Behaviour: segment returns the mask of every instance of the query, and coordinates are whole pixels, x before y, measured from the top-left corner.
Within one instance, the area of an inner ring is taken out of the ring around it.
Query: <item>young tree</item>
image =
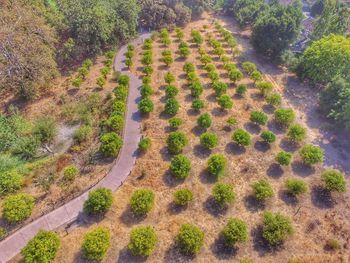
[[[266,143],[270,144],[275,142],[276,140],[276,136],[273,132],[269,131],[263,131],[260,136],[263,140]]]
[[[285,186],[288,192],[289,193],[295,196],[305,193],[308,191],[308,187],[307,186],[303,180],[295,179],[289,179],[285,181]]]
[[[181,206],[185,206],[189,204],[193,199],[193,194],[190,190],[186,189],[178,189],[174,194],[174,201],[176,205]]]
[[[309,144],[307,145],[305,145],[299,152],[299,153],[304,164],[309,165],[313,165],[318,163],[322,163],[324,158],[324,152],[322,148]]]
[[[239,219],[235,218],[230,218],[228,222],[224,228],[222,232],[223,237],[226,244],[226,245],[230,246],[234,246],[238,243],[244,242],[248,240],[248,231],[247,226],[245,222]]]
[[[325,186],[325,189],[329,191],[345,192],[346,188],[346,183],[344,175],[339,171],[330,169],[325,171],[321,174],[321,179]]]
[[[291,222],[289,218],[279,213],[265,212],[263,216],[263,237],[269,244],[273,246],[278,244],[282,242],[289,236],[293,234],[293,228]]]
[[[220,106],[222,110],[231,109],[232,109],[233,105],[233,102],[230,96],[228,95],[221,95],[221,96],[217,98],[218,103]]]
[[[212,193],[213,196],[215,200],[219,205],[221,207],[223,207],[231,203],[235,200],[235,194],[231,185],[222,183],[216,183],[213,188]]]
[[[292,160],[292,154],[284,151],[282,151],[277,154],[276,158],[275,158],[278,163],[283,166],[287,166],[291,164]]]
[[[258,111],[253,111],[255,112],[251,112],[250,119],[250,121],[254,123],[254,124],[261,125],[266,125],[267,121],[268,121],[268,117],[264,112]]]
[[[212,85],[213,90],[214,88],[215,94],[218,97],[226,93],[226,92],[228,88],[227,84],[222,82],[214,82]]]
[[[155,195],[152,190],[144,189],[137,189],[132,195],[130,201],[130,207],[134,214],[139,215],[144,215],[148,213],[153,207],[154,203]]]
[[[198,126],[199,126],[206,129],[210,127],[212,125],[212,121],[211,117],[209,113],[205,113],[201,115],[197,120],[197,122]]]
[[[110,246],[110,230],[104,227],[99,227],[85,234],[84,239],[82,246],[83,257],[88,260],[93,261],[91,260],[96,260],[101,261],[104,257],[108,250]]]
[[[144,152],[148,150],[151,146],[152,143],[150,138],[142,138],[139,143],[138,146],[140,150]]]
[[[188,144],[188,140],[183,132],[173,132],[171,133],[170,133],[167,139],[167,145],[170,152],[174,154],[180,153],[184,147]]]
[[[40,230],[27,244],[21,251],[21,255],[22,255],[26,263],[49,262],[53,262],[56,256],[58,250],[60,246],[60,241],[58,236],[55,232]]]
[[[205,107],[205,102],[202,100],[198,99],[194,99],[192,102],[191,108],[197,111],[199,111]]]
[[[153,103],[150,99],[146,97],[139,101],[138,106],[138,110],[142,113],[147,114],[153,112],[154,108],[154,104]]]
[[[251,137],[249,133],[242,129],[236,129],[233,134],[231,139],[239,145],[244,146],[249,146],[251,143]]]
[[[200,230],[197,226],[190,224],[183,224],[181,227],[179,232],[176,238],[176,240],[178,243],[181,251],[186,254],[197,254],[200,250],[203,245],[204,239],[204,232]]]
[[[201,145],[208,149],[212,149],[216,147],[218,143],[218,136],[214,133],[208,132],[204,132],[200,137],[200,141]]]
[[[291,109],[284,109],[283,108],[275,110],[274,115],[275,121],[279,124],[285,127],[289,127],[289,126],[295,119],[295,114],[293,110]]]
[[[109,157],[116,157],[120,150],[123,144],[123,140],[122,139],[119,135],[114,132],[110,132],[103,135],[100,139],[101,144],[100,146],[100,150],[103,154],[104,156]]]
[[[294,124],[290,126],[287,133],[287,137],[290,141],[298,143],[303,141],[306,137],[307,129],[302,126],[299,124]]]
[[[176,99],[172,98],[169,98],[166,102],[165,107],[165,111],[164,109],[165,113],[166,113],[170,115],[175,115],[178,111],[180,107],[179,103]]]
[[[214,176],[217,177],[224,175],[226,166],[227,165],[227,161],[224,155],[219,154],[215,154],[210,157],[207,163],[207,168],[209,173]]]
[[[171,159],[170,170],[177,180],[178,179],[184,179],[189,176],[189,175],[191,168],[191,161],[184,155],[180,154],[175,156]]]
[[[84,211],[89,214],[100,214],[104,213],[108,211],[112,205],[113,201],[113,197],[112,192],[110,189],[104,188],[99,188],[90,192],[87,200],[85,201],[84,206]]]
[[[158,241],[158,239],[155,231],[152,227],[148,226],[137,226],[132,229],[130,236],[130,240],[128,246],[128,248],[132,253],[134,255],[146,257],[146,256],[150,256],[154,250]]]
[[[252,184],[253,195],[256,199],[261,201],[265,200],[274,196],[274,192],[272,187],[270,183],[265,179],[262,179]]]
[[[27,194],[15,194],[17,195],[12,195],[5,198],[3,204],[3,217],[8,223],[12,224],[20,222],[28,218],[31,214],[35,204],[35,201],[33,197]]]

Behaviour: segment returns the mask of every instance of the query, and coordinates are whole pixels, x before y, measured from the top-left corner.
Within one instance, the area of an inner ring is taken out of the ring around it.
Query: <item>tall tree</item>
[[[10,89],[14,92],[26,98],[33,98],[38,94],[40,89],[47,87],[50,80],[57,74],[55,58],[55,52],[54,45],[56,41],[55,32],[46,22],[44,18],[31,6],[21,3],[21,1],[2,1],[0,4],[0,89]]]
[[[324,0],[323,6],[323,10],[321,16],[317,19],[312,37],[315,40],[319,39],[324,36],[326,36],[332,33],[337,34],[344,35],[348,29],[350,25],[350,21],[349,19],[350,15],[350,11],[346,4],[342,3],[337,0]]]
[[[301,23],[303,18],[301,2],[300,1],[296,1],[286,7],[278,3],[273,4],[265,11],[260,14],[254,25],[251,40],[254,47],[259,53],[270,57],[273,59],[279,57],[284,50],[296,39],[300,31]]]

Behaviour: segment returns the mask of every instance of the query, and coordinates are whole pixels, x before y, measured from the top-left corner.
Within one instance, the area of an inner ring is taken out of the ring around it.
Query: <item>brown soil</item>
[[[221,80],[231,85],[227,93],[234,99],[235,107],[227,112],[222,112],[215,101],[209,80],[204,73],[195,44],[191,49],[192,53],[187,60],[197,65],[197,72],[206,88],[201,97],[207,101],[207,107],[202,111],[212,114],[213,124],[209,130],[219,135],[220,145],[211,152],[204,151],[199,145],[199,131],[195,124],[199,115],[192,112],[190,108],[192,99],[183,74],[182,68],[185,61],[178,59],[167,69],[160,60],[163,46],[157,42],[154,47],[154,61],[153,86],[156,91],[152,98],[155,104],[155,110],[142,124],[144,136],[152,138],[152,148],[139,158],[132,173],[122,187],[115,193],[114,205],[102,220],[91,219],[61,233],[62,245],[55,262],[83,262],[80,250],[84,234],[98,224],[108,227],[112,233],[111,247],[103,262],[217,262],[221,261],[236,262],[243,258],[252,259],[256,262],[286,262],[294,257],[304,262],[349,262],[350,243],[349,204],[350,192],[328,196],[321,189],[319,176],[324,167],[320,166],[309,169],[300,164],[297,149],[292,149],[285,142],[283,132],[274,125],[271,112],[267,111],[271,120],[267,127],[278,134],[278,140],[270,149],[262,147],[259,137],[259,131],[249,123],[249,113],[255,109],[266,109],[264,101],[259,96],[251,81],[247,77],[240,83],[247,83],[250,87],[244,98],[236,98],[234,86],[225,75],[220,60],[214,60],[221,74]],[[177,97],[182,107],[177,116],[183,119],[185,123],[179,129],[188,136],[189,144],[183,152],[192,160],[191,175],[183,182],[174,181],[168,171],[171,155],[167,152],[166,139],[169,132],[168,119],[163,113],[165,94],[163,77],[168,70],[178,77],[176,84],[181,91]],[[226,175],[220,181],[233,184],[236,194],[236,202],[225,210],[218,211],[211,198],[211,192],[214,182],[210,180],[205,170],[208,157],[214,153],[224,153],[229,160]],[[273,249],[266,247],[262,241],[260,228],[264,209],[287,214],[291,219],[296,233],[280,247]],[[130,229],[139,224],[151,225],[155,228],[159,241],[154,253],[147,259],[134,258],[127,250]],[[182,256],[175,247],[174,239],[181,225],[189,222],[198,225],[205,233],[205,243],[199,254],[194,258]],[[240,245],[234,250],[224,249],[218,235],[230,217],[237,217],[247,222],[250,232],[249,241]],[[129,199],[133,191],[142,187],[152,189],[156,195],[155,207],[143,220],[133,217],[128,206]],[[245,150],[239,149],[231,142],[232,131],[225,127],[228,116],[235,116],[238,121],[238,126],[249,130],[253,137],[253,144]],[[267,178],[274,187],[275,197],[261,206],[250,197],[251,191],[250,184],[261,178]],[[310,191],[297,200],[292,199],[284,193],[284,181],[288,178],[301,178],[309,185]],[[184,210],[175,209],[173,205],[173,195],[176,190],[187,187],[194,192],[194,201]],[[295,152],[295,161],[290,168],[279,169],[274,162],[274,156],[282,149],[287,149]],[[209,29],[201,32],[205,38],[212,31],[217,38],[221,39],[210,22],[210,16],[190,24],[185,29],[186,41],[190,43],[190,33],[192,29],[202,30],[204,24],[209,25]],[[328,239],[337,239],[343,247],[338,251],[334,252],[324,249]],[[170,47],[175,54],[178,44],[172,35],[173,42]],[[142,66],[139,61],[134,69],[138,69]],[[208,53],[212,49],[205,44]],[[140,47],[137,51],[140,59],[141,53]],[[235,35],[241,41],[240,35]],[[178,58],[178,54],[173,55]]]

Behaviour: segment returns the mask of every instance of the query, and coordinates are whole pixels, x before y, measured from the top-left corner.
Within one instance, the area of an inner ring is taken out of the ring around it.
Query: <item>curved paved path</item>
[[[136,154],[139,140],[141,135],[140,130],[140,116],[137,109],[137,102],[139,98],[139,92],[138,90],[142,83],[138,77],[130,73],[124,66],[124,55],[127,50],[126,44],[117,53],[115,58],[114,69],[130,76],[130,86],[127,107],[125,126],[123,139],[124,143],[118,158],[108,175],[97,184],[94,188],[101,187],[105,187],[115,191],[129,175],[136,161]],[[0,262],[5,263],[18,254],[27,243],[40,229],[53,230],[61,226],[74,221],[83,211],[83,204],[87,197],[90,190],[66,204],[28,224],[11,235],[4,240],[0,242]],[[130,43],[136,45],[141,44],[151,34],[144,34]]]

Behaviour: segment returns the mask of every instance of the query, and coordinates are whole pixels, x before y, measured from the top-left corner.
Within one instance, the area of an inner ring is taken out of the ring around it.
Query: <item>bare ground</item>
[[[178,59],[167,70],[159,60],[164,49],[161,44],[156,43],[154,49],[154,61],[153,86],[156,91],[152,98],[155,104],[155,111],[142,124],[144,136],[152,138],[152,148],[139,158],[132,173],[124,184],[114,195],[114,205],[103,219],[93,219],[82,222],[60,233],[62,237],[61,248],[55,262],[83,262],[80,250],[84,234],[98,224],[108,227],[112,233],[111,247],[103,262],[236,262],[243,258],[252,259],[256,262],[286,262],[294,257],[304,262],[350,262],[350,225],[349,192],[342,194],[326,195],[320,186],[319,176],[324,167],[320,166],[309,169],[300,165],[297,152],[293,166],[281,170],[274,162],[274,155],[282,149],[297,151],[283,141],[284,133],[276,128],[271,120],[268,128],[278,133],[278,140],[270,149],[263,147],[259,140],[258,130],[249,123],[250,111],[264,108],[264,102],[256,95],[257,91],[252,85],[245,97],[240,99],[234,96],[235,92],[232,83],[228,93],[234,99],[235,107],[226,113],[220,111],[212,95],[213,91],[208,87],[200,97],[207,100],[207,108],[202,112],[210,112],[213,117],[213,125],[209,130],[219,135],[220,145],[211,152],[204,151],[199,145],[199,131],[196,125],[197,116],[190,109],[192,99],[183,76],[182,66],[186,62]],[[191,175],[183,182],[174,181],[168,171],[171,155],[167,152],[165,140],[169,132],[168,119],[163,113],[165,91],[163,77],[168,70],[177,76],[176,84],[181,91],[177,97],[181,105],[181,109],[177,115],[185,121],[180,130],[186,133],[190,143],[183,152],[192,160]],[[224,153],[229,160],[226,176],[219,180],[233,185],[237,196],[235,203],[225,210],[217,210],[211,199],[211,191],[214,183],[205,172],[207,158],[213,153]],[[295,234],[280,247],[273,249],[265,246],[262,240],[260,228],[263,210],[278,211],[291,217],[295,230]],[[127,249],[129,234],[132,227],[139,224],[152,225],[156,230],[159,241],[155,251],[149,258],[138,258],[131,255]],[[196,224],[205,232],[205,245],[196,257],[185,257],[178,253],[174,239],[181,225],[189,222]],[[250,230],[249,241],[240,245],[235,249],[225,249],[220,241],[219,234],[229,217],[237,217],[246,221]],[[155,208],[144,218],[135,218],[128,207],[129,199],[133,191],[142,187],[152,189],[156,195]],[[253,136],[253,144],[245,150],[237,148],[231,141],[232,132],[224,126],[229,115],[238,118],[238,126],[249,130]],[[261,178],[267,178],[274,187],[276,197],[262,205],[250,197],[251,183]],[[284,181],[288,178],[302,178],[309,185],[310,191],[298,200],[294,200],[284,193]],[[194,201],[186,209],[180,210],[173,208],[173,194],[178,188],[190,188],[194,194]],[[210,81],[204,74],[198,57],[197,48],[193,46],[191,56],[186,60],[197,64],[197,73],[202,76],[201,80],[206,86]],[[190,29],[201,29],[204,24],[210,24],[208,16],[203,19],[189,24],[185,29],[186,41],[190,42]],[[284,73],[265,63],[258,63],[260,70],[277,78]],[[343,248],[336,252],[328,251],[325,247],[327,239],[338,239]],[[308,141],[315,141],[319,134],[313,126],[309,133]],[[280,90],[289,104],[294,105],[298,102],[295,97],[293,101],[285,90]],[[299,108],[302,117],[297,121],[303,122],[309,111]],[[141,65],[139,60],[133,69],[139,74]],[[171,47],[174,53],[177,49],[178,43],[174,40]],[[237,39],[246,46],[250,45],[237,34]],[[331,161],[330,152],[326,152],[326,164]],[[215,30],[211,24],[205,35]],[[214,62],[223,73],[219,60]],[[251,84],[250,80],[246,78],[242,82]],[[250,59],[256,62],[255,56],[251,55]],[[222,81],[229,82],[223,75]],[[299,101],[300,106],[306,104]],[[208,52],[212,49],[206,46]],[[19,257],[12,262],[18,262]],[[141,55],[141,50],[136,50]]]

